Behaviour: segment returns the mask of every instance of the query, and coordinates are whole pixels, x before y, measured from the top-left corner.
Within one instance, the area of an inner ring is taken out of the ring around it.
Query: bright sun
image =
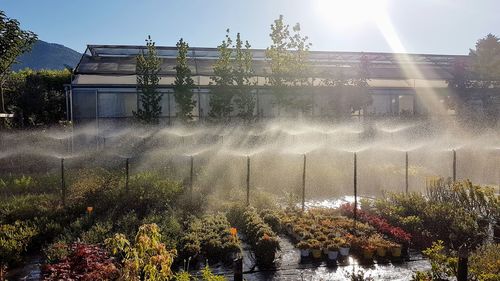
[[[386,0],[313,0],[316,12],[322,17],[324,21],[333,27],[344,28],[353,28],[363,24],[376,22],[380,17],[386,15]]]

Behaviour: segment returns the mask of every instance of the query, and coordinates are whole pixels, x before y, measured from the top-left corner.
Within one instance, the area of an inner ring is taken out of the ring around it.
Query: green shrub
[[[176,251],[167,249],[165,245],[161,242],[161,234],[156,224],[147,224],[141,226],[135,238],[134,243],[129,242],[123,234],[117,234],[112,238],[108,238],[105,243],[108,249],[114,256],[119,257],[123,267],[123,276],[124,280],[147,280],[151,281],[162,280],[168,280],[174,276],[171,267],[173,260],[176,255]]]
[[[491,244],[487,244],[480,247],[475,251],[471,254],[469,261],[470,274],[480,281],[495,281],[500,279],[500,243],[493,243]]]
[[[0,267],[11,264],[17,262],[21,259],[21,255],[25,252],[33,237],[37,234],[37,230],[33,227],[23,222],[17,221],[13,224],[4,224],[0,225]]]
[[[190,257],[194,259],[203,257],[207,258],[211,261],[228,261],[232,255],[241,252],[239,238],[231,234],[230,230],[231,226],[224,215],[219,214],[217,215],[206,215],[199,219],[197,218],[192,218],[186,231],[184,236],[180,239],[180,251],[181,257],[186,259]]]
[[[266,224],[256,211],[254,208],[249,208],[244,212],[245,225],[243,229],[255,255],[258,263],[264,266],[271,266],[274,262],[276,252],[280,250],[279,241],[277,236],[270,226]]]
[[[53,195],[41,194],[38,195],[30,194],[24,195],[15,195],[0,200],[0,222],[7,223],[11,223],[18,220],[23,221],[33,219],[37,217],[48,217],[56,215],[60,210],[57,197]]]
[[[59,262],[66,258],[69,254],[70,253],[70,249],[67,243],[58,241],[60,242],[56,242],[49,245],[45,248],[43,250],[46,260],[47,263],[51,264]]]
[[[98,222],[92,226],[89,230],[82,233],[81,235],[81,239],[84,243],[91,244],[98,244],[102,243],[108,238],[112,236],[112,226],[111,222],[105,221],[107,222]]]

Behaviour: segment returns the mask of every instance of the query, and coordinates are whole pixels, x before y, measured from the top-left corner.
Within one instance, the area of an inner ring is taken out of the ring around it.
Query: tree
[[[286,96],[288,87],[287,83],[290,70],[291,55],[288,49],[289,44],[288,40],[290,35],[289,26],[284,23],[282,14],[271,26],[271,31],[270,35],[272,42],[271,46],[266,49],[266,56],[270,63],[271,73],[267,76],[268,82],[272,89],[275,99],[275,103],[278,109],[278,116],[281,109],[287,105],[288,101]]]
[[[367,56],[361,56],[359,64],[357,66],[353,66],[354,74],[351,79],[347,77],[340,66],[339,70],[333,73],[325,73],[326,77],[322,82],[326,87],[331,87],[334,94],[334,100],[330,101],[329,107],[336,118],[349,118],[353,112],[363,109],[366,113],[365,107],[373,101],[369,92],[369,84],[370,62]]]
[[[158,124],[162,109],[161,104],[162,95],[158,90],[158,86],[160,79],[158,74],[161,68],[161,58],[159,58],[156,51],[155,42],[154,43],[149,35],[146,41],[147,54],[143,50],[137,57],[137,62],[136,66],[138,97],[140,105],[141,105],[138,110],[133,112],[135,118],[144,123],[149,124]]]
[[[30,50],[31,46],[36,42],[37,36],[33,32],[22,30],[18,21],[14,19],[8,18],[5,14],[5,12],[0,10],[0,87],[2,107],[2,112],[6,112],[5,110],[3,92],[3,85],[6,75],[10,69],[10,68],[15,62],[18,56]]]
[[[219,52],[219,57],[213,66],[214,75],[210,78],[215,84],[214,89],[210,98],[209,104],[211,108],[209,115],[210,117],[228,119],[233,110],[232,103],[233,96],[234,96],[232,87],[233,85],[233,69],[231,61],[232,53],[233,52],[231,48],[232,40],[229,34],[229,28],[226,31],[226,38],[217,48]]]
[[[245,41],[245,49],[243,49],[243,42],[241,39],[240,33],[238,33],[236,38],[235,53],[235,65],[233,69],[233,76],[236,87],[235,97],[234,101],[238,110],[238,116],[244,120],[249,121],[254,118],[255,98],[252,93],[252,90],[250,86],[256,84],[251,82],[251,78],[253,77],[254,73],[252,66],[253,57],[250,49],[251,47],[248,41]]]
[[[187,53],[190,46],[181,38],[176,45],[178,51],[177,60],[177,64],[174,68],[176,71],[176,75],[174,85],[174,96],[178,109],[177,116],[184,122],[192,120],[193,116],[192,112],[196,105],[196,101],[193,98],[192,88],[194,87],[194,82],[191,76],[191,71],[188,66],[187,59]]]
[[[488,34],[487,36],[478,40],[476,44],[475,49],[471,49],[469,53],[470,61],[470,65],[460,59],[455,61],[451,72],[452,77],[447,80],[448,86],[452,92],[452,96],[449,102],[449,107],[455,110],[458,116],[463,122],[484,125],[494,126],[500,118],[499,110],[500,102],[498,95],[500,91],[500,40],[496,35]],[[483,107],[483,113],[477,112],[472,103],[475,100],[480,100]]]
[[[271,72],[268,77],[268,82],[272,89],[275,99],[275,103],[278,108],[278,115],[281,108],[295,108],[304,111],[310,109],[311,104],[309,100],[303,100],[297,99],[292,95],[297,94],[297,86],[304,86],[309,84],[307,74],[309,73],[308,66],[308,54],[311,44],[307,42],[308,36],[302,36],[300,32],[300,24],[297,23],[292,29],[293,35],[289,29],[289,25],[285,24],[283,16],[281,14],[271,26],[271,31],[270,35],[272,43],[266,50],[266,56],[270,62]]]
[[[478,75],[478,79],[473,84],[475,91],[478,95],[483,105],[484,120],[481,120],[490,125],[495,125],[500,118],[500,98],[498,97],[500,88],[500,39],[496,36],[489,33],[486,37],[478,40],[475,50],[470,50],[470,55],[473,61],[473,66],[474,72]]]
[[[351,111],[352,112],[358,111],[362,109],[364,114],[366,114],[366,106],[372,103],[372,98],[369,92],[369,84],[368,84],[370,73],[370,61],[366,55],[361,55],[360,62],[357,68],[357,73],[355,77],[352,82],[352,84],[355,88],[349,100]]]

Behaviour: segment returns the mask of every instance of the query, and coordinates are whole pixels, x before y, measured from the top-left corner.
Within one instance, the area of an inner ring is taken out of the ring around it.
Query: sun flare
[[[381,17],[386,15],[386,9],[387,5],[386,0],[314,0],[315,9],[320,17],[328,24],[336,28],[353,28],[363,24],[376,22]]]

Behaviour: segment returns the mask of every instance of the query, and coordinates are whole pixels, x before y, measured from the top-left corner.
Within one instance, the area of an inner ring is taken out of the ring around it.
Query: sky
[[[140,45],[149,34],[160,46],[174,46],[181,36],[193,47],[216,47],[224,37],[227,27],[234,33],[240,32],[244,40],[248,40],[253,48],[266,48],[270,43],[270,24],[282,14],[289,25],[300,23],[303,34],[308,36],[314,50],[381,52],[397,52],[440,54],[467,54],[469,49],[474,47],[476,41],[490,33],[500,36],[500,0],[246,0],[105,0],[0,0],[0,10],[4,10],[8,17],[19,19],[22,27],[38,34],[40,40],[61,44],[83,53],[87,44]]]

